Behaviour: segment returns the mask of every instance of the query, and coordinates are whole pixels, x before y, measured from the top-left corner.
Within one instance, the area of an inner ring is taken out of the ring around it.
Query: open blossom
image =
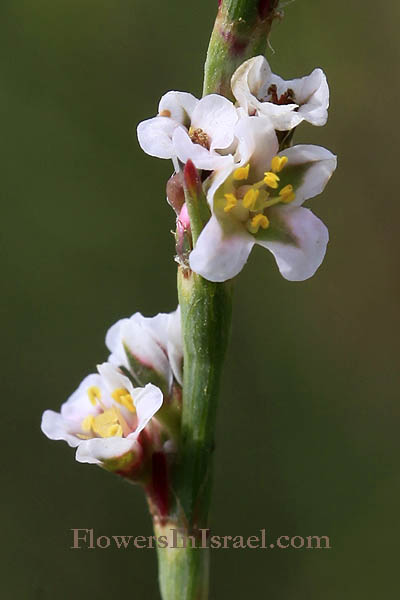
[[[241,107],[250,115],[265,116],[270,118],[276,130],[284,131],[292,129],[304,120],[314,125],[323,126],[327,120],[327,111],[329,104],[329,90],[325,75],[321,69],[315,69],[309,76],[286,81],[277,75],[273,74],[267,61],[263,56],[257,56],[246,61],[237,69],[232,78],[231,85],[233,94]]]
[[[152,156],[166,159],[179,160],[184,163],[190,158],[197,168],[212,171],[230,160],[229,156],[234,149],[234,126],[238,119],[237,110],[229,100],[222,96],[215,94],[208,95],[199,100],[189,93],[174,91],[170,91],[161,98],[158,115],[139,124],[137,130],[139,144],[146,153]]]
[[[255,243],[272,251],[282,275],[289,280],[303,280],[312,276],[323,260],[328,240],[328,229],[311,211],[301,206],[304,201],[321,193],[336,167],[336,157],[326,149],[311,145],[299,145],[279,152],[277,138],[271,120],[266,118],[243,116],[238,123],[235,133],[239,141],[238,155],[240,159],[232,170],[223,169],[214,173],[209,179],[208,200],[212,210],[212,216],[201,233],[190,256],[190,268],[209,280],[219,282],[232,278],[241,271]]]
[[[169,390],[174,379],[182,385],[182,367],[183,353],[180,312],[179,306],[174,312],[167,314],[161,313],[153,317],[145,317],[137,312],[129,318],[121,319],[110,328],[106,335],[106,344],[111,353],[108,360],[112,364],[127,369],[140,384],[146,383],[143,378],[154,373],[164,382],[164,387]]]
[[[84,379],[78,388],[62,406],[60,413],[50,410],[44,412],[41,425],[42,430],[47,437],[53,440],[65,440],[69,446],[77,448],[76,457],[77,462],[96,464],[120,470],[133,467],[140,459],[142,451],[139,441],[139,435],[162,406],[163,398],[161,390],[149,383],[143,388],[134,387],[129,379],[121,371],[111,364],[104,363],[98,366],[98,374],[91,374]]]

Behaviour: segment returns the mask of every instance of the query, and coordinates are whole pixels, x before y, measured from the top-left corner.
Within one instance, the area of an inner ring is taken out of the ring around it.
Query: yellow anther
[[[167,117],[171,117],[171,112],[167,109],[162,110],[159,114],[159,116]]]
[[[91,432],[90,431],[92,428],[94,417],[93,415],[89,415],[82,421],[81,426],[82,430],[87,432]]]
[[[108,409],[99,415],[93,418],[92,424],[92,428],[95,433],[101,437],[106,438],[115,435],[115,425],[119,426],[118,413],[114,408],[110,408],[112,409]]]
[[[274,156],[271,161],[271,170],[273,173],[277,173],[281,171],[284,168],[288,161],[288,158],[285,156]]]
[[[256,202],[259,195],[259,190],[252,188],[250,188],[245,194],[243,198],[242,203],[244,207],[251,211],[254,210]]]
[[[237,181],[247,180],[249,174],[250,164],[248,164],[244,167],[240,167],[235,170],[233,174],[233,179]]]
[[[237,205],[237,199],[234,194],[230,193],[228,193],[224,195],[224,196],[226,200],[226,204],[224,208],[224,212],[228,212]]]
[[[97,403],[97,400],[100,400],[101,396],[101,392],[98,386],[91,386],[87,391],[88,396],[91,403],[94,407]]]
[[[256,234],[259,230],[261,226],[262,229],[266,229],[268,228],[270,224],[269,219],[263,214],[262,213],[255,215],[247,224],[247,228],[251,233]]]
[[[108,437],[116,437],[114,436],[122,437],[123,435],[123,433],[121,425],[117,424],[113,425],[111,425],[108,431],[109,435]]]
[[[269,187],[274,189],[278,188],[278,183],[280,179],[275,173],[271,172],[265,172],[264,175],[264,183]]]
[[[293,186],[289,184],[290,185],[287,185],[279,191],[279,195],[281,202],[285,203],[289,203],[293,201],[295,198],[295,194],[293,190]]]
[[[126,408],[131,412],[135,412],[135,407],[133,403],[133,400],[131,396],[127,390],[123,388],[117,388],[112,394],[112,398],[119,404],[120,404]]]

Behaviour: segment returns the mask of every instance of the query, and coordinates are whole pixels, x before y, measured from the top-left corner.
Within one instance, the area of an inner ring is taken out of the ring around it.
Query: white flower
[[[110,363],[131,371],[134,377],[139,380],[144,368],[156,372],[165,383],[168,391],[171,387],[174,376],[178,383],[182,385],[182,365],[183,353],[180,311],[179,307],[173,312],[168,314],[162,313],[152,317],[145,317],[137,312],[129,318],[121,319],[110,328],[106,335],[106,344],[111,353],[108,359]]]
[[[143,150],[149,155],[161,158],[174,160],[179,159],[183,164],[190,158],[197,168],[211,171],[219,167],[227,161],[234,139],[233,129],[238,119],[237,110],[229,100],[216,94],[208,95],[199,100],[189,93],[170,91],[161,98],[158,116],[142,122],[138,125],[137,132],[139,143]]]
[[[322,126],[327,122],[327,111],[329,104],[329,90],[325,75],[321,69],[316,69],[309,75],[303,78],[286,81],[272,73],[267,60],[262,56],[257,56],[246,61],[237,69],[232,78],[231,83],[232,91],[240,106],[244,108],[249,115],[266,116],[270,118],[276,130],[284,131],[292,129],[304,120],[312,124]]]
[[[266,118],[243,116],[236,127],[236,134],[239,140],[238,155],[240,159],[234,171],[223,170],[215,172],[209,179],[208,199],[212,209],[212,216],[201,233],[190,256],[190,268],[209,280],[219,282],[229,279],[238,274],[244,265],[254,244],[258,244],[272,251],[282,275],[289,280],[303,280],[312,276],[323,260],[328,240],[328,228],[309,210],[301,207],[304,201],[321,193],[336,167],[336,157],[324,148],[310,145],[299,145],[278,153],[278,141],[270,120]]]
[[[64,440],[72,447],[77,447],[76,458],[77,462],[97,464],[105,466],[111,461],[123,468],[137,461],[141,454],[141,448],[138,442],[138,436],[163,404],[162,391],[150,383],[143,388],[134,388],[130,380],[114,366],[107,363],[98,366],[98,374],[91,374],[84,379],[78,388],[62,406],[60,414],[49,409],[45,411],[42,418],[41,429],[46,436],[53,440]]]

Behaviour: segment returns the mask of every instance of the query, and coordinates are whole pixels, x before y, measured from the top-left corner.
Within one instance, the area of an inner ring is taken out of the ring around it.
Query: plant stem
[[[160,589],[163,600],[207,600],[208,596],[209,570],[209,550],[201,547],[193,548],[184,546],[180,537],[174,548],[175,541],[173,537],[177,531],[177,525],[173,521],[163,525],[155,522],[154,527],[155,534],[159,539],[162,535],[168,542],[168,547],[164,548],[158,547],[159,577]]]
[[[179,468],[177,483],[177,492],[181,508],[187,521],[189,531],[207,526],[214,444],[214,434],[219,386],[230,329],[231,311],[231,283],[213,283],[192,272],[185,272],[180,268],[178,272],[178,282],[179,300],[181,308],[184,337],[184,377],[182,423],[181,428],[181,461]]]
[[[205,74],[203,94],[218,93],[232,99],[232,95],[230,87],[230,78],[238,66],[247,59],[260,54],[265,54],[268,42],[268,38],[279,0],[220,0],[219,9],[210,41],[205,66]]]

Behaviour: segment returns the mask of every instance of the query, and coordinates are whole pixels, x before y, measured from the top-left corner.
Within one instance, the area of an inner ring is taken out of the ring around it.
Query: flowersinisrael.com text
[[[249,536],[235,535],[213,535],[210,529],[199,529],[196,536],[184,535],[180,530],[172,528],[168,529],[168,535],[155,536],[129,535],[101,535],[97,536],[93,529],[85,529],[79,528],[70,530],[72,534],[72,542],[71,549],[108,549],[112,548],[121,549],[176,548],[194,547],[198,548],[227,549],[286,549],[290,548],[299,549],[331,549],[330,537],[323,535],[295,536],[282,535],[270,540],[265,529],[259,530],[258,534]]]

